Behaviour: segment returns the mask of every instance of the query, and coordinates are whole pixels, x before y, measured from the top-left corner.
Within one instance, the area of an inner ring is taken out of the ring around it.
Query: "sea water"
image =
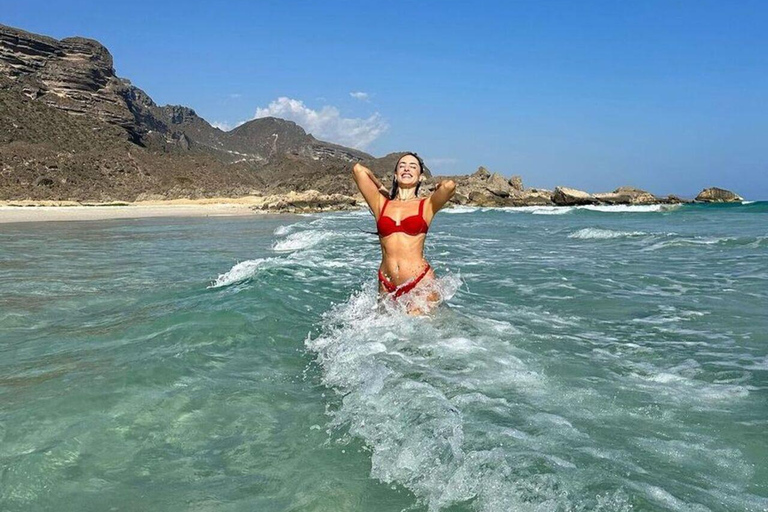
[[[445,302],[429,317],[411,317],[395,308],[376,308],[376,275],[381,253],[368,210],[297,216],[156,219],[8,224],[0,226],[0,511],[158,511],[768,511],[768,203],[732,205],[490,208],[459,207],[439,212],[428,233],[425,255],[435,270]]]

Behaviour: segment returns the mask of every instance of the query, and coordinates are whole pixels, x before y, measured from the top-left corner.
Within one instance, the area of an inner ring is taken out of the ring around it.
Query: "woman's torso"
[[[380,267],[383,273],[397,285],[414,277],[424,268],[426,261],[423,256],[424,243],[429,224],[426,218],[428,214],[425,205],[427,198],[423,198],[418,201],[414,200],[405,202],[385,200],[377,219],[377,227],[379,234],[382,252],[382,261]]]

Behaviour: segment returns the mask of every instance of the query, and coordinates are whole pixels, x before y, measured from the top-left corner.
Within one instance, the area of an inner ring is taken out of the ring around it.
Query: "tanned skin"
[[[426,232],[413,236],[399,231],[381,239],[382,259],[379,269],[397,286],[417,276],[427,263],[423,255]],[[416,186],[425,179],[420,170],[418,159],[412,155],[406,154],[398,160],[395,176],[398,185],[396,198],[390,200],[385,214],[399,224],[402,219],[418,214],[419,199],[415,195]],[[353,166],[353,177],[377,222],[380,217],[382,208],[390,192],[376,177],[371,170],[358,163]],[[423,215],[424,219],[429,226],[435,215],[454,195],[456,186],[453,180],[442,180],[424,202]],[[415,292],[425,280],[436,279],[431,267],[428,272],[411,293]],[[432,291],[428,297],[429,303],[436,304],[439,300],[438,292]],[[425,314],[419,307],[413,307],[408,310],[409,314]],[[379,293],[384,296],[388,290],[379,282]]]

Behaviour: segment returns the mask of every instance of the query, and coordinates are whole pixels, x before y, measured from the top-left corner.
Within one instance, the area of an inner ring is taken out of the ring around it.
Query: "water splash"
[[[257,258],[259,259],[248,260],[240,262],[235,265],[228,271],[218,276],[208,288],[218,288],[231,285],[237,283],[250,279],[256,276],[259,271],[266,265],[276,260],[273,258]]]

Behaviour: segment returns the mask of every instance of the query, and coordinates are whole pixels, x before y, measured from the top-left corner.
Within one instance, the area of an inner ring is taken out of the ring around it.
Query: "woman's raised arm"
[[[381,198],[388,195],[387,189],[376,177],[371,170],[357,162],[353,168],[353,177],[355,182],[369,206],[375,217],[380,210]]]
[[[451,198],[454,195],[456,187],[454,181],[449,179],[439,182],[434,191],[429,198],[432,209],[433,215],[445,205]]]

